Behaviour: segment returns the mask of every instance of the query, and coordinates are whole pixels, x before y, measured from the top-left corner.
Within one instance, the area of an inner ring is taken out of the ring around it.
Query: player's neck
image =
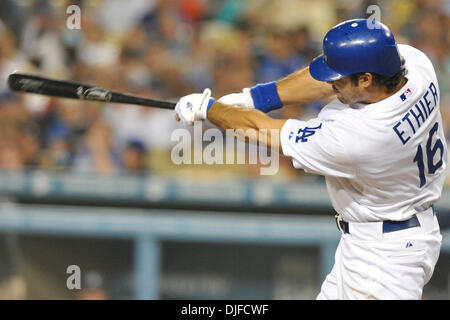
[[[387,91],[382,88],[377,88],[373,93],[370,98],[365,101],[365,103],[369,104],[378,102],[387,98],[391,96],[401,89],[406,83],[408,80],[405,76],[394,89]]]

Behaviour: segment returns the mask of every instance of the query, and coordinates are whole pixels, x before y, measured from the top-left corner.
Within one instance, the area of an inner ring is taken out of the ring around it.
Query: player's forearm
[[[215,125],[224,130],[231,129],[235,131],[249,132],[249,130],[254,130],[257,132],[266,132],[266,135],[258,135],[259,142],[265,144],[269,147],[276,143],[279,148],[281,148],[279,138],[280,131],[286,120],[280,119],[275,119],[268,116],[264,113],[258,110],[227,105],[219,102],[214,102],[208,112],[208,119]]]
[[[286,120],[275,119],[256,109],[244,108],[224,104],[219,102],[214,102],[208,112],[208,120],[222,129],[231,129],[236,130],[240,129],[245,130],[251,129],[260,130],[264,129],[268,130],[273,129],[280,129]]]
[[[221,98],[220,101],[228,101],[224,103],[251,106],[266,113],[280,108],[286,105],[295,104],[306,104],[334,96],[334,92],[331,85],[325,82],[315,80],[310,74],[308,67],[293,73],[286,77],[277,81],[258,84],[252,87],[248,93],[244,90],[242,94],[232,94]],[[249,104],[249,98],[251,101]]]
[[[308,67],[293,73],[286,77],[277,81],[276,85],[279,96],[284,105],[295,104],[305,104],[314,102],[323,99],[328,98],[334,95],[331,85],[325,82],[315,80],[309,73],[309,67]]]

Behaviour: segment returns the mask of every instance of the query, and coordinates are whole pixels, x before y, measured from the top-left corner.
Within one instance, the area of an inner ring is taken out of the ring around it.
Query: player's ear
[[[358,80],[359,81],[359,85],[364,88],[367,88],[371,86],[373,82],[373,75],[370,73],[366,72],[360,76]]]

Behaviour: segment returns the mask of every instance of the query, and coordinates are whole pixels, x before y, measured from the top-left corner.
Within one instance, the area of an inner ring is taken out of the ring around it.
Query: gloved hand
[[[242,107],[255,108],[252,96],[251,95],[250,88],[244,88],[242,92],[243,93],[234,93],[226,95],[217,100],[219,102],[230,105],[234,105]]]
[[[211,98],[211,91],[208,87],[203,93],[196,93],[187,95],[181,98],[176,105],[175,110],[179,120],[192,126],[195,120],[205,120],[207,117],[207,113],[210,107],[215,101],[215,99]]]

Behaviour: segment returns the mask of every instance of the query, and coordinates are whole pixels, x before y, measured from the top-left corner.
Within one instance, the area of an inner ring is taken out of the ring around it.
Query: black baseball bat
[[[8,84],[12,91],[24,92],[57,97],[84,100],[105,102],[130,104],[167,109],[174,109],[176,104],[173,102],[150,99],[123,93],[115,92],[92,85],[68,81],[51,79],[44,77],[34,75],[18,73],[11,73],[8,78]]]

